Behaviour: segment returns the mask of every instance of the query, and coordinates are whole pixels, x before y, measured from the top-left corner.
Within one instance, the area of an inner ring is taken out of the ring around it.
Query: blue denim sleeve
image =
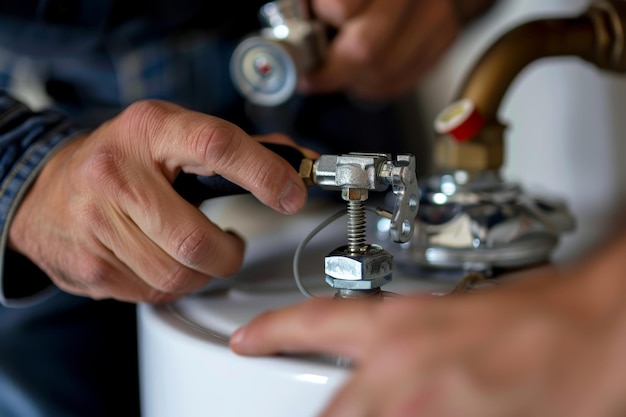
[[[6,91],[0,90],[0,223],[1,230],[0,241],[0,304],[10,307],[28,306],[50,296],[56,289],[42,271],[24,257],[7,248],[8,231],[13,217],[23,197],[50,156],[64,143],[82,130],[79,126],[62,113],[54,110],[46,110],[39,112],[33,112],[27,106],[13,98]]]

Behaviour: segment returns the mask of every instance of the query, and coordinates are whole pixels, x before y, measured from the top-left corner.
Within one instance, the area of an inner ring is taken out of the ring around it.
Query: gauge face
[[[232,55],[230,64],[231,76],[235,86],[244,97],[256,104],[266,106],[273,106],[281,104],[292,96],[296,88],[298,74],[293,58],[286,48],[281,42],[258,37],[251,37],[239,44]]]

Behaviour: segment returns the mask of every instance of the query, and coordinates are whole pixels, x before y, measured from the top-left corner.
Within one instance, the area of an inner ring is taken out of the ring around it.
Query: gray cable
[[[309,298],[313,298],[317,297],[304,287],[299,271],[300,258],[305,247],[317,234],[334,221],[347,214],[346,209],[342,209],[333,214],[323,221],[308,234],[299,244],[294,254],[293,263],[293,273],[295,282],[298,288],[303,295]],[[373,213],[377,211],[367,206],[365,209]]]

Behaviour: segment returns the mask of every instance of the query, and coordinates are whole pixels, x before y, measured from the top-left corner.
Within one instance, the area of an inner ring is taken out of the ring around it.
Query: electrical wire
[[[316,296],[307,289],[305,287],[302,282],[301,276],[299,272],[300,259],[306,246],[316,235],[333,222],[347,214],[346,209],[341,209],[324,220],[310,232],[300,243],[296,249],[293,259],[293,274],[296,285],[301,293],[308,298],[316,298]],[[376,214],[376,210],[369,207],[365,207],[365,210]]]

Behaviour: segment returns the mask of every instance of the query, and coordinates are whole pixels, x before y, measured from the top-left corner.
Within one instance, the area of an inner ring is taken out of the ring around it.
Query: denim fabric
[[[4,271],[4,262],[9,225],[18,205],[21,199],[41,168],[58,147],[79,131],[78,126],[61,113],[51,110],[38,113],[33,113],[24,105],[14,100],[4,91],[0,90],[0,148],[3,152],[0,156],[0,231],[0,271]],[[33,296],[49,294],[49,287],[39,288],[33,288],[26,297],[14,299],[8,293],[9,285],[5,282],[4,273],[0,277],[0,303],[9,306],[18,306],[24,303],[31,303]],[[29,286],[23,282],[29,277],[17,276],[10,279],[21,280],[20,286]]]

